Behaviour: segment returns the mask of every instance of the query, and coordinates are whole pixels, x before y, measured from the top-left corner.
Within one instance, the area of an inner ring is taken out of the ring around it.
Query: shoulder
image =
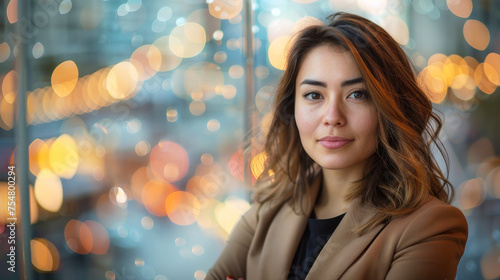
[[[419,208],[413,212],[405,216],[396,218],[387,225],[387,228],[394,230],[400,234],[400,245],[404,247],[422,241],[420,240],[431,238],[442,235],[447,235],[454,239],[464,247],[467,239],[468,231],[468,227],[466,219],[461,210],[434,197],[430,199]]]

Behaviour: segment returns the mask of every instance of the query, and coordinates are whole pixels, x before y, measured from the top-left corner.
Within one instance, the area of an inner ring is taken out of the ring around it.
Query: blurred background
[[[441,136],[450,156],[450,178],[456,189],[454,205],[462,209],[469,223],[469,240],[458,270],[457,279],[500,279],[500,93],[500,0],[227,0],[1,0],[0,5],[0,279],[21,279],[22,243],[28,248],[27,275],[32,279],[203,279],[221,251],[234,224],[248,208],[252,180],[262,172],[263,154],[244,155],[242,142],[251,143],[259,133],[265,133],[270,121],[269,109],[275,86],[282,72],[287,43],[293,33],[308,25],[319,24],[332,12],[347,11],[367,17],[387,29],[404,48],[415,65],[418,76],[445,122]],[[9,220],[18,217],[17,256],[16,272],[9,272]],[[15,161],[17,213],[10,213],[8,207],[13,162]],[[21,219],[20,197],[29,197],[30,222]],[[15,158],[30,161],[20,164]]]

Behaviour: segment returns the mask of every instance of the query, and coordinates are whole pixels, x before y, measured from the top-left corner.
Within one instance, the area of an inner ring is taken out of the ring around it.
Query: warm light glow
[[[497,53],[489,53],[485,59],[484,63],[491,66],[492,68],[492,74],[496,75],[497,77],[500,76],[500,55]],[[500,86],[500,79],[497,79],[497,85]],[[493,83],[493,80],[489,80],[492,81]]]
[[[215,216],[217,221],[224,231],[229,234],[240,218],[250,207],[248,202],[239,198],[231,196],[226,199],[224,203],[216,206],[215,211]]]
[[[17,93],[17,89],[18,77],[17,72],[13,70],[12,70],[6,74],[3,79],[1,89],[3,96],[4,99],[10,104],[14,104],[16,97]]]
[[[71,179],[75,174],[80,160],[78,152],[78,147],[75,141],[71,136],[67,134],[63,134],[56,139],[50,148],[49,155],[49,160],[50,166],[53,172],[60,177],[67,179]]]
[[[162,55],[160,51],[156,46],[152,45],[143,45],[136,49],[132,55],[131,54],[130,62],[134,66],[138,73],[138,80],[143,81],[148,79],[155,75],[161,67],[162,61]]]
[[[88,226],[80,221],[72,219],[66,225],[64,230],[64,234],[65,240],[69,248],[73,251],[79,254],[89,254],[93,247],[93,238],[92,233]]]
[[[76,86],[78,79],[79,74],[77,66],[73,61],[70,60],[63,62],[56,67],[53,72],[51,78],[51,84],[53,89],[55,93],[61,97],[67,96],[73,91]]]
[[[236,152],[233,155],[229,161],[228,166],[229,164],[229,169],[232,175],[236,178],[241,181],[244,181],[244,153],[241,149]]]
[[[189,166],[189,158],[185,149],[180,145],[174,142],[168,141],[162,141],[152,149],[150,155],[150,165],[153,172],[158,178],[170,182],[175,182],[183,178],[187,173]]]
[[[200,213],[200,204],[197,198],[193,195],[187,192],[180,191],[172,193],[168,196],[165,202],[165,205],[168,216],[173,223],[180,225],[190,225],[196,221]]]
[[[110,242],[108,232],[105,227],[101,224],[95,221],[88,220],[83,223],[85,224],[90,231],[92,237],[84,236],[83,239],[88,239],[88,241],[92,240],[90,248],[90,252],[97,255],[101,255],[106,254],[109,248]],[[86,234],[86,232],[79,232],[82,234]],[[82,239],[82,236],[79,237]]]
[[[491,94],[496,90],[498,81],[499,81],[498,76],[498,75],[495,70],[491,65],[484,63],[482,63],[478,65],[474,74],[474,79],[476,83],[478,88],[482,91],[487,94]],[[494,82],[490,81],[493,80]]]
[[[203,95],[202,99],[207,100],[216,96],[217,88],[221,88],[224,84],[224,75],[221,70],[219,66],[215,64],[207,62],[199,62],[189,67],[184,73],[183,83],[186,92],[190,93],[197,92],[201,92]]]
[[[172,193],[173,193],[179,190],[176,187],[166,182],[158,180],[151,180],[143,186],[141,193],[142,202],[148,212],[156,216],[166,216],[167,212],[165,206],[165,202],[167,197]]]
[[[469,180],[462,183],[459,187],[459,192],[460,194],[458,200],[458,204],[460,208],[465,210],[470,209],[477,207],[482,204],[486,197],[485,183],[482,178],[477,178]]]
[[[220,123],[219,121],[215,119],[212,119],[207,122],[207,129],[211,132],[215,132],[219,130],[220,128]]]
[[[4,42],[0,44],[0,63],[5,62],[10,56],[10,49],[9,45],[5,42]]]
[[[229,19],[234,17],[238,15],[241,11],[243,7],[243,0],[211,0],[207,1],[209,9],[210,14],[214,17],[220,19]]]
[[[282,36],[271,42],[271,43],[268,50],[268,57],[271,64],[275,68],[280,70],[284,70],[286,66],[286,59],[288,52],[289,45],[291,38],[290,36]]]
[[[408,43],[409,39],[409,30],[407,24],[399,17],[394,15],[390,15],[386,17],[382,21],[381,25],[398,43],[402,45],[406,45]],[[367,0],[370,1],[372,0]]]
[[[156,47],[160,51],[161,55],[161,63],[157,69],[153,68],[158,71],[169,71],[174,69],[182,62],[182,58],[177,56],[171,51],[169,46],[170,44],[170,36],[164,36],[157,39],[152,45]],[[149,62],[152,67],[156,64],[154,62]]]
[[[267,37],[269,42],[271,42],[282,36],[290,36],[294,34],[294,32],[298,32],[302,24],[301,20],[294,22],[288,19],[284,18],[279,18],[269,23],[267,30]]]
[[[479,21],[470,19],[464,25],[463,31],[465,39],[469,45],[476,49],[481,50],[485,50],[488,45],[490,41],[490,33],[486,25]]]
[[[199,9],[189,14],[189,15],[186,19],[187,22],[193,22],[203,26],[206,32],[206,40],[207,42],[212,39],[218,30],[220,30],[221,25],[221,21],[218,18],[211,16],[208,9]]]
[[[134,93],[136,93],[138,89],[139,76],[137,71],[133,64],[129,62],[124,61],[117,64],[112,67],[107,76],[106,83],[106,87],[112,97],[116,99],[127,99],[132,97]]]
[[[472,11],[473,7],[473,2],[470,0],[446,0],[447,5],[450,11],[457,16],[463,18],[468,18],[470,15]]]
[[[486,186],[493,197],[500,199],[500,167],[496,167],[489,172],[486,178]]]
[[[17,7],[18,5],[18,1],[16,0],[10,0],[10,1],[7,6],[6,11],[8,21],[12,24],[17,22],[18,20],[18,11]]]
[[[234,65],[230,67],[228,71],[229,76],[234,79],[238,79],[244,76],[244,70],[242,66],[238,65]]]
[[[265,163],[267,159],[267,156],[265,152],[262,152],[258,154],[251,160],[251,164],[250,165],[252,173],[255,178],[259,178],[259,177],[263,172],[265,168]]]
[[[31,261],[33,265],[38,271],[42,272],[46,272],[55,271],[59,268],[60,260],[60,256],[58,251],[56,247],[49,241],[45,239],[41,238],[35,238],[30,241],[31,253]]]
[[[206,107],[204,102],[200,100],[195,100],[191,102],[189,106],[189,110],[191,113],[192,114],[196,116],[202,115],[205,111]]]
[[[46,169],[42,169],[38,174],[34,184],[34,191],[35,197],[39,205],[46,210],[53,212],[57,212],[61,208],[63,201],[63,191],[62,184],[60,178],[51,171]]]
[[[148,176],[148,172],[147,167],[141,167],[134,172],[131,178],[130,185],[132,196],[132,197],[140,203],[142,203],[142,190],[144,185],[148,183],[150,179]]]
[[[422,85],[429,99],[434,103],[441,103],[445,99],[447,92],[448,87],[447,86],[446,77],[440,67],[436,66],[437,62],[433,64],[428,66],[421,71],[418,76],[419,83]]]
[[[179,57],[186,58],[193,57],[197,55],[202,51],[205,46],[206,38],[206,33],[204,28],[200,24],[192,22],[188,22],[178,26],[173,29],[170,35],[169,42],[169,48],[175,55]]]
[[[13,128],[14,122],[14,104],[10,104],[6,99],[1,99],[0,104],[0,128],[1,128],[5,130],[9,130]]]
[[[226,99],[232,99],[236,96],[237,92],[237,91],[236,87],[230,84],[228,85],[224,85],[222,92],[223,97]]]
[[[169,122],[175,122],[177,120],[178,116],[177,110],[174,108],[169,108],[171,109],[167,109],[166,113],[167,119]]]
[[[387,4],[388,0],[357,0],[357,3],[360,8],[365,11],[369,13],[377,15],[382,13],[383,12],[387,9]]]
[[[320,26],[324,25],[322,21],[319,19],[315,17],[309,16],[305,16],[307,17],[303,17],[296,21],[292,29],[291,34],[293,35],[297,33],[310,26]],[[282,35],[286,35],[288,34],[284,34]]]
[[[497,244],[497,246],[491,248],[486,252],[484,254],[481,259],[480,266],[481,264],[481,272],[483,279],[488,280],[494,280],[500,278],[500,248]]]

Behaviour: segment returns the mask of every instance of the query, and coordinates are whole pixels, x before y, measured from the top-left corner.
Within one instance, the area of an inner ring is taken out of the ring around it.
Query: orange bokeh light
[[[187,173],[189,166],[189,158],[185,149],[180,145],[171,141],[162,141],[152,149],[150,155],[150,165],[153,172],[158,178],[170,182],[176,182],[183,178]]]
[[[179,191],[173,193],[168,196],[165,202],[166,211],[170,220],[176,224],[181,225],[190,225],[196,221],[200,213],[200,204],[197,198],[193,195],[187,192]]]
[[[141,196],[142,201],[147,211],[156,216],[166,216],[167,212],[165,206],[165,201],[168,196],[172,193],[178,191],[176,187],[166,182],[159,180],[152,180],[146,183],[142,189]]]

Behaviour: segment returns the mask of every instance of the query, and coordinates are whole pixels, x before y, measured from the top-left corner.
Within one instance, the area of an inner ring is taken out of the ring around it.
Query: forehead
[[[327,45],[321,45],[310,50],[305,56],[299,68],[299,71],[297,77],[297,82],[304,78],[315,78],[324,80],[335,79],[346,79],[353,78],[353,76],[360,77],[361,73],[357,64],[352,54],[348,51],[337,46]]]

